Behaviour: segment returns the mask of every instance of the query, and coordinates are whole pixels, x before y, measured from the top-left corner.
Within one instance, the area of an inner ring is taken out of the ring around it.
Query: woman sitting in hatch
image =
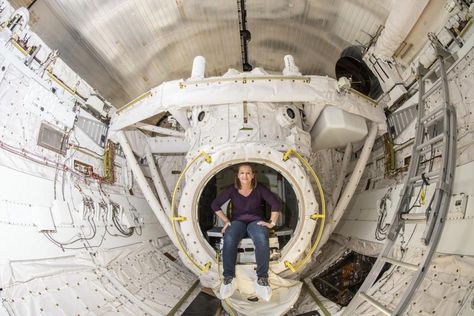
[[[247,232],[255,245],[255,254],[257,266],[257,294],[264,292],[263,298],[268,300],[271,294],[268,280],[269,260],[270,251],[269,246],[269,229],[273,228],[279,215],[279,203],[276,197],[267,187],[256,182],[254,169],[251,164],[244,163],[239,165],[238,171],[235,177],[235,183],[220,193],[212,203],[211,208],[220,219],[225,223],[222,232],[224,236],[223,251],[223,280],[220,291],[222,299],[229,297],[233,294],[234,289],[233,282],[235,275],[235,267],[238,245]],[[269,223],[264,220],[264,213],[260,206],[263,198],[271,207],[271,218]],[[231,222],[220,208],[229,199],[232,203],[232,220]],[[263,287],[259,291],[258,286]]]

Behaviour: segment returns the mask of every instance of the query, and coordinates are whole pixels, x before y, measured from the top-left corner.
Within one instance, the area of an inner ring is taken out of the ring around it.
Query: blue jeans
[[[257,225],[258,220],[248,223],[240,221],[232,221],[230,226],[226,230],[224,234],[223,255],[223,276],[235,277],[235,266],[237,254],[237,249],[240,242],[247,232],[254,244],[255,248],[255,254],[257,266],[257,277],[268,277],[269,261],[270,250],[269,247],[269,236],[268,227]]]

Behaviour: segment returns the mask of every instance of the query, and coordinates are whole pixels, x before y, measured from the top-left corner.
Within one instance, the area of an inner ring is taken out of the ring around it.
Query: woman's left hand
[[[259,221],[258,223],[257,221],[257,225],[264,226],[270,229],[274,227],[275,226],[267,222],[263,221]]]

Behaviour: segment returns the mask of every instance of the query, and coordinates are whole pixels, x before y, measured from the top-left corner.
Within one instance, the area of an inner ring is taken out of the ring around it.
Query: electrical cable
[[[80,152],[93,156],[96,156],[96,158],[103,158],[104,156],[104,154],[100,154],[92,150],[85,147],[81,146],[78,144],[76,144],[70,143],[69,146],[75,149]]]
[[[59,168],[62,170],[67,171],[77,176],[85,178],[85,176],[71,169],[65,164],[60,164],[48,158],[29,151],[25,149],[21,149],[14,146],[9,145],[1,141],[0,142],[0,148],[31,161],[41,165],[46,166],[52,168]]]
[[[136,227],[135,228],[135,232],[138,236],[142,236],[143,232],[143,228],[139,225]]]
[[[84,213],[87,214],[86,219],[89,224],[91,228],[91,232],[86,235],[83,231],[83,236],[90,235],[89,237],[82,237],[62,242],[57,240],[52,236],[50,232],[43,232],[43,235],[48,239],[54,244],[59,247],[63,250],[72,250],[87,249],[96,248],[100,247],[103,243],[106,234],[108,233],[107,224],[104,225],[104,231],[101,237],[101,239],[98,245],[92,245],[88,242],[93,239],[94,239],[97,234],[97,226],[93,218],[94,214],[92,211],[93,207],[93,202],[89,197],[89,200],[85,200],[84,207],[85,208]],[[67,246],[81,241],[82,241],[88,244],[81,247],[67,247]],[[123,237],[130,237],[128,236],[120,236]]]
[[[128,237],[132,235],[134,230],[133,227],[129,228],[129,230],[128,232],[123,229],[117,218],[117,216],[113,216],[112,219],[114,225],[119,232],[123,235]]]
[[[413,208],[417,207],[421,207],[422,206],[421,204],[417,204],[417,202],[419,199],[421,195],[421,193],[427,184],[423,183],[422,184],[413,203],[408,209],[405,213],[405,214],[410,212]]]
[[[59,162],[61,158],[60,154],[57,155],[57,156],[55,172],[53,183],[53,192],[54,200],[56,200],[57,196],[56,186],[57,182],[57,179],[59,171]],[[65,132],[62,136],[60,144],[59,152],[62,153],[64,148],[65,140],[68,139],[71,132],[73,128],[71,128]],[[62,164],[65,166],[66,158]],[[64,190],[63,193],[63,201],[64,199]],[[72,156],[70,155],[69,159]],[[64,167],[63,169],[63,173],[64,171]]]
[[[379,216],[378,214],[377,224],[375,232],[375,238],[380,241],[385,240],[389,230],[390,224],[386,223],[383,225],[385,221],[387,214],[387,201],[391,201],[390,197],[392,190],[391,186],[380,201],[378,211]]]
[[[58,175],[62,170],[62,187],[61,189],[63,201],[65,200],[65,175],[67,171],[71,176],[75,176],[84,181],[88,177],[69,168],[65,163],[72,158],[74,154],[81,146],[77,145],[72,145],[76,150],[69,155],[62,163],[59,162],[61,157],[59,155],[56,161],[21,148],[9,145],[0,140],[0,148],[38,164],[55,169],[55,175],[53,180],[54,194],[54,199],[57,198],[56,184]],[[109,232],[106,224],[100,243],[95,246],[90,246],[89,241],[95,238],[97,234],[97,228],[92,212],[86,210],[84,211],[87,215],[86,220],[89,224],[90,228],[90,232],[82,236],[89,235],[88,237],[71,238],[66,241],[60,241],[55,239],[52,235],[50,231],[43,232],[43,235],[55,245],[63,250],[68,249],[87,249],[86,245],[79,247],[66,247],[69,245],[82,241],[88,242],[90,248],[101,247],[106,234],[116,237],[130,237],[136,231],[138,235],[142,235],[142,227],[139,232],[133,227],[126,231],[120,224],[116,214],[112,217],[114,225],[122,235],[113,234]],[[96,175],[91,177],[97,181],[100,189],[99,192],[105,195],[101,186],[103,181],[102,177]],[[79,184],[71,179],[74,185],[82,196],[85,201],[87,198]],[[63,135],[62,144],[65,138],[70,136],[72,128]],[[100,157],[104,156],[88,150]],[[70,185],[71,194],[72,192],[72,186]],[[73,208],[78,212],[74,205]],[[74,133],[71,134],[75,137]],[[103,196],[100,197],[104,200]]]
[[[128,237],[132,235],[134,230],[133,227],[130,227],[127,232],[122,226],[119,221],[118,216],[118,205],[114,204],[112,204],[112,221],[117,230],[123,235]]]
[[[116,237],[129,237],[133,235],[133,233],[137,230],[133,227],[130,227],[128,231],[125,230],[119,222],[116,209],[117,205],[112,204],[112,221],[115,227],[119,232],[121,234],[115,234],[111,233],[108,229],[107,224],[105,225],[107,233],[111,236]],[[139,235],[137,231],[138,236],[142,234],[142,231],[140,229],[140,233]],[[108,213],[108,209],[106,212],[106,217]]]
[[[84,205],[84,213],[88,213],[86,219],[90,226],[91,230],[87,235],[90,235],[89,237],[80,237],[72,240],[66,241],[59,241],[54,238],[49,231],[42,233],[49,239],[54,243],[57,245],[61,245],[61,248],[67,249],[63,247],[69,245],[70,245],[80,241],[85,241],[93,239],[96,235],[97,231],[97,228],[95,223],[92,217],[94,215],[91,211],[91,206],[87,204],[89,202],[85,200]],[[86,234],[83,233],[83,236],[86,236]]]

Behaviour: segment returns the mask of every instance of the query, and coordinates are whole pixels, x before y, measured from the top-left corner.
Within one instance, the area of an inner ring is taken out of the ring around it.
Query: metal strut
[[[421,64],[418,69],[419,87],[418,115],[417,117],[415,141],[413,146],[410,167],[401,191],[396,213],[390,227],[386,242],[373,267],[359,290],[345,310],[343,315],[353,315],[356,308],[365,301],[369,303],[386,315],[401,315],[410,302],[413,294],[424,278],[441,235],[449,206],[455,168],[456,128],[456,119],[453,107],[450,103],[447,76],[444,61],[446,51],[437,38],[432,35],[429,35],[438,57],[433,69],[427,71]],[[393,310],[375,299],[369,292],[370,288],[374,285],[386,262],[397,266],[414,271],[410,282],[401,294],[400,299]],[[423,256],[418,264],[409,263],[395,258],[390,257],[391,251],[401,236],[400,232],[406,224],[425,224],[422,240],[422,246],[425,247]],[[425,185],[428,181],[436,185],[434,194],[426,209],[426,213],[410,213],[413,208],[410,204],[415,196],[414,192],[415,187]],[[443,97],[443,104],[437,108],[428,108],[425,102],[427,94],[433,91],[425,92],[425,80],[438,69],[441,76],[433,86],[441,86]],[[424,168],[422,158],[433,160],[435,150],[438,150],[441,156],[441,163],[439,168],[432,170],[433,165]]]
[[[244,72],[250,72],[253,68],[249,62],[248,55],[248,43],[251,39],[251,34],[246,25],[247,19],[247,13],[245,5],[245,0],[237,0],[237,3],[239,18],[240,37],[241,43],[242,65]]]

